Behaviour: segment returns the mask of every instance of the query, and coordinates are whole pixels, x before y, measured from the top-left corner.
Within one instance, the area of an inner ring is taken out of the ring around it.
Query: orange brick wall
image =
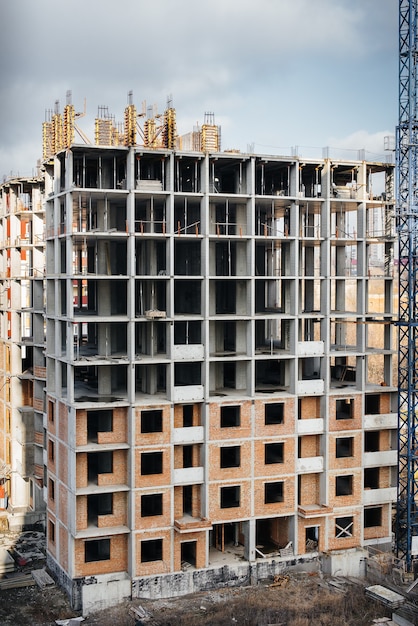
[[[254,458],[254,472],[255,476],[277,476],[295,473],[295,444],[294,439],[288,438],[290,439],[283,439],[284,447],[284,462],[282,463],[265,464],[265,443],[280,442],[276,440],[259,440],[255,441]]]
[[[169,530],[165,530],[163,531],[157,531],[154,533],[138,533],[135,538],[136,556],[136,576],[144,576],[153,575],[161,573],[166,573],[171,571],[170,547],[171,531]],[[156,561],[145,563],[141,563],[141,540],[161,539],[163,540],[162,555],[163,557],[162,561]]]
[[[331,435],[329,438],[329,469],[335,469],[342,470],[348,468],[361,467],[362,449],[362,433],[360,432],[354,433],[350,432],[345,436],[354,438],[353,445],[353,456],[351,457],[336,458],[336,441],[337,437]]]
[[[349,396],[345,395],[342,395],[340,396],[332,396],[329,400],[329,431],[340,431],[362,429],[362,395],[356,395]],[[352,413],[353,417],[350,419],[336,419],[336,410],[337,400],[342,400],[347,398],[353,399],[353,406]]]
[[[206,533],[174,533],[174,571],[181,571],[181,545],[183,542],[196,541],[196,569],[200,569],[206,567]]]
[[[251,487],[249,482],[241,480],[241,481],[228,482],[224,483],[213,483],[209,485],[209,518],[213,524],[221,522],[241,519],[250,517],[251,513]],[[233,486],[241,486],[240,493],[240,507],[222,508],[220,506],[220,487]]]
[[[315,504],[319,504],[319,474],[302,474],[300,477],[300,502],[301,506],[305,506]]]
[[[242,442],[239,440],[232,445],[240,445],[240,467],[222,468],[220,466],[220,451],[222,447],[226,447],[225,444],[214,443],[209,445],[208,449],[209,459],[209,480],[229,480],[243,478],[248,478],[251,474],[251,468],[252,464],[251,457],[251,445],[250,441]],[[229,447],[230,442],[228,442]]]
[[[59,552],[60,564],[63,569],[68,572],[69,571],[68,552],[68,534],[65,528],[59,523]]]
[[[171,480],[170,461],[170,448],[168,447],[163,450],[163,474],[156,474],[141,476],[141,452],[151,452],[155,449],[150,448],[142,449],[135,448],[135,487],[152,487],[166,485],[170,484]],[[158,452],[162,448],[157,448]]]
[[[300,399],[300,410],[299,419],[312,419],[321,417],[320,401],[320,397],[304,397]]]
[[[293,398],[291,399],[287,399],[284,403],[284,419],[282,424],[265,425],[265,405],[270,404],[260,400],[255,400],[254,404],[255,418],[255,435],[258,437],[266,437],[279,436],[292,434],[295,429],[295,402]]]
[[[389,526],[388,520],[390,517],[388,514],[390,505],[386,504],[387,505],[382,505],[382,526],[373,526],[375,527],[364,528],[364,539],[367,540],[376,539],[382,537],[388,536],[391,534],[391,530]]]
[[[254,481],[254,512],[257,517],[283,515],[293,515],[295,508],[295,481],[294,477],[287,477],[282,479],[283,483],[283,502],[269,503],[265,505],[265,482],[276,482],[272,480],[267,481],[261,480]]]
[[[56,484],[56,498],[58,495],[59,501],[59,516],[62,523],[66,526],[68,526],[68,489],[61,483]],[[57,489],[58,486],[58,491]]]
[[[307,519],[299,518],[298,525],[297,550],[297,554],[302,554],[306,553],[306,528],[317,526],[319,527],[318,534],[318,550],[321,551],[325,550],[326,543],[325,542],[325,537],[326,527],[325,520],[322,516],[322,518]]]
[[[362,479],[363,475],[361,470],[350,471],[344,472],[340,472],[337,474],[331,473],[329,476],[329,505],[332,507],[349,507],[358,505],[361,500],[363,486]],[[352,475],[352,494],[348,495],[336,496],[336,477],[342,475]]]
[[[68,450],[67,446],[59,442],[58,445],[58,456],[59,478],[64,484],[68,485]]]
[[[87,462],[87,453],[83,452],[76,455],[76,484],[77,488],[81,488],[86,487],[88,483]]]
[[[116,535],[110,537],[110,560],[97,561],[85,563],[85,541],[77,539],[74,542],[75,566],[75,576],[87,576],[117,572],[127,571],[127,550],[128,544],[127,535]]]
[[[209,406],[209,437],[212,441],[216,440],[233,439],[237,438],[244,439],[251,436],[251,401],[247,401],[242,403],[231,402],[225,403],[222,406],[228,405],[233,406],[240,404],[240,420],[241,424],[240,427],[222,428],[220,426],[220,404],[216,403],[211,403]]]
[[[106,473],[98,474],[98,485],[103,486],[121,484],[127,484],[127,451],[123,450],[115,450],[113,453],[113,473]]]
[[[154,490],[143,490],[135,492],[135,529],[148,529],[166,527],[171,524],[171,490],[167,488],[158,491],[158,493],[162,493],[163,507],[163,514],[160,516],[151,516],[141,517],[141,496],[157,492]]]
[[[153,405],[146,406],[146,405],[136,409],[135,418],[135,427],[136,431],[135,442],[136,445],[158,445],[170,443],[171,434],[170,413],[170,405],[163,405],[159,406]],[[147,410],[157,410],[162,409],[162,432],[152,433],[141,433],[141,412]]]
[[[124,492],[115,492],[113,495],[113,514],[105,515],[99,515],[97,522],[99,528],[109,527],[126,526],[128,521],[127,518],[127,494]]]

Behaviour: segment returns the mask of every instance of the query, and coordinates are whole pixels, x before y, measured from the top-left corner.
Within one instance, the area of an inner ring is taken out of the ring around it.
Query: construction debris
[[[36,583],[30,572],[25,574],[21,574],[6,579],[0,580],[0,590],[28,587],[29,586],[34,586]]]
[[[289,582],[290,578],[288,575],[275,575],[273,581],[274,582],[269,585],[271,587],[286,587]]]
[[[36,570],[32,570],[31,573],[37,585],[42,589],[53,586],[55,585],[55,581],[51,578],[45,569],[40,569]]]
[[[374,585],[364,589],[367,596],[383,604],[388,607],[393,609],[399,607],[405,602],[405,597],[381,585]]]

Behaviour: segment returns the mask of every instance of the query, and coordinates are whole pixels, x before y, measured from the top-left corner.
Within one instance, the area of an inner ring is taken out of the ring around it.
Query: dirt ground
[[[328,588],[325,581],[316,576],[299,575],[287,577],[282,586],[261,585],[256,587],[231,588],[193,594],[179,598],[152,601],[148,600],[134,600],[92,615],[80,623],[84,626],[138,626],[148,624],[152,626],[220,626],[228,625],[247,626],[311,626],[372,626],[374,619],[391,615],[384,607],[366,598],[361,585],[348,584],[345,593]],[[56,586],[41,590],[38,586],[0,591],[0,625],[5,626],[47,626],[56,624],[56,620],[64,620],[79,615],[71,609],[64,593]]]

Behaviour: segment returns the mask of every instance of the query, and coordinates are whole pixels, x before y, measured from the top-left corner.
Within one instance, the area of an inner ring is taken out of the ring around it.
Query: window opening
[[[220,492],[220,504],[221,508],[225,508],[240,507],[240,486],[229,486],[227,487],[221,487]]]
[[[220,448],[220,467],[225,468],[240,467],[240,458],[241,446],[228,446]]]
[[[221,428],[236,427],[240,427],[240,405],[235,406],[227,405],[225,406],[221,406],[220,410],[221,412],[220,416]]]
[[[284,420],[284,403],[269,403],[265,405],[265,425],[283,424]]]
[[[336,438],[336,458],[353,457],[353,443],[354,442],[353,437],[347,437],[343,438]]]
[[[335,523],[335,538],[343,538],[352,537],[353,533],[353,516],[345,517],[336,518]]]
[[[141,475],[161,474],[163,470],[163,452],[151,452],[149,453],[141,453]]]
[[[265,486],[264,493],[264,500],[265,504],[271,503],[284,502],[283,487],[283,482],[274,482],[272,483],[265,483],[264,488]]]
[[[284,443],[270,443],[265,445],[265,464],[269,464],[282,463],[284,462]]]

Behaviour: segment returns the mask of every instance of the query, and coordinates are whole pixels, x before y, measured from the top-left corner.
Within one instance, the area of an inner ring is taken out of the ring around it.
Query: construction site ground
[[[365,589],[367,581],[335,577],[326,577],[318,573],[287,573],[252,587],[230,587],[183,596],[179,598],[154,600],[136,599],[93,614],[83,619],[80,613],[72,610],[66,594],[58,587],[48,573],[45,558],[45,538],[43,532],[29,531],[25,533],[0,533],[0,548],[3,552],[1,561],[6,563],[0,576],[0,626],[47,626],[57,624],[74,626],[78,623],[88,626],[137,626],[148,624],[152,626],[222,626],[226,625],[253,626],[364,626],[391,625],[392,609],[366,596]]]

